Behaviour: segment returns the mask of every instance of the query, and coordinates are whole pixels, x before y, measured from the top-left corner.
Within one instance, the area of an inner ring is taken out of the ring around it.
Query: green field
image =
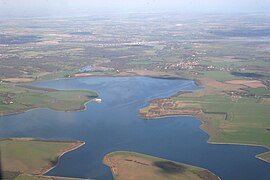
[[[86,91],[69,90],[69,91],[47,89],[26,87],[17,86],[13,84],[0,84],[0,115],[10,114],[18,112],[22,112],[30,109],[37,108],[48,108],[59,111],[72,111],[81,110],[85,108],[84,104],[92,99],[97,97],[97,93]]]
[[[82,145],[82,142],[78,142],[52,141],[45,141],[30,139],[5,139],[0,141],[1,152],[2,166],[2,170],[4,175],[4,179],[14,179],[16,176],[16,179],[37,179],[37,176],[41,176],[44,172],[57,163],[59,156],[67,151]]]
[[[270,95],[270,89],[264,88],[248,88],[246,89],[250,94],[254,94],[258,96]]]
[[[257,156],[258,158],[263,160],[267,162],[270,162],[270,152],[266,152],[268,153],[264,153]]]
[[[195,79],[204,78],[213,78],[214,76],[214,79],[222,82],[230,80],[241,79],[241,78],[231,75],[230,72],[226,72],[214,71],[199,71],[199,75],[192,75],[191,77]]]
[[[201,81],[204,89],[190,93],[186,93],[171,97],[162,101],[162,99],[151,103],[149,107],[143,108],[140,112],[147,117],[157,117],[160,115],[164,116],[177,115],[177,114],[182,115],[182,112],[188,112],[184,115],[194,115],[203,122],[201,128],[209,134],[209,143],[232,143],[239,144],[258,145],[270,148],[270,113],[269,109],[270,103],[268,96],[269,91],[266,87],[254,88],[248,88],[245,86],[240,84],[234,85],[211,79]],[[266,153],[257,157],[269,162],[270,158],[270,153]],[[159,108],[159,113],[152,113],[151,109],[156,109]],[[192,113],[196,111],[185,111],[188,109],[193,110],[197,110],[196,113]],[[220,80],[218,76],[211,77]],[[165,107],[164,104],[170,104]],[[201,109],[201,113],[197,112]]]
[[[266,146],[270,147],[270,134],[266,128],[270,126],[270,121],[269,123],[270,116],[269,105],[265,104],[261,102],[255,98],[243,97],[237,100],[238,101],[233,101],[230,96],[210,95],[200,97],[178,97],[173,100],[186,104],[199,104],[204,112],[218,113],[220,112],[227,113],[227,117],[226,120],[222,114],[223,118],[208,118],[208,125],[211,130],[210,133],[210,142],[238,143],[249,144],[254,144]],[[208,114],[207,116],[212,116]]]

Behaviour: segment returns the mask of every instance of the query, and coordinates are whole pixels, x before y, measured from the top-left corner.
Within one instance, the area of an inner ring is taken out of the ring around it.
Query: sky
[[[0,0],[0,17],[15,15],[19,15],[44,14],[67,14],[73,12],[100,12],[98,13],[107,12],[148,12],[171,11],[182,13],[245,13],[270,12],[270,0]]]

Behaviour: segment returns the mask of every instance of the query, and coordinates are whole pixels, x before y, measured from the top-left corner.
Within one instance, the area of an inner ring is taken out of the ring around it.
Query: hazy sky
[[[180,13],[183,12],[183,13],[190,12],[190,13],[197,12],[213,13],[220,12],[226,13],[239,12],[270,12],[270,0],[0,0],[0,16],[7,16],[13,14],[18,14],[24,15],[34,13],[48,14],[59,13],[67,13],[73,11],[81,11],[86,10],[90,12],[105,12],[109,11],[120,12],[127,12],[131,11],[136,12],[142,12],[171,11],[176,11]]]

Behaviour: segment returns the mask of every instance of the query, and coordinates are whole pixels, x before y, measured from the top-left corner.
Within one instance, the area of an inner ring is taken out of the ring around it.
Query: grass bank
[[[128,179],[132,180],[141,179],[151,179],[160,180],[164,179],[179,180],[185,180],[189,179],[198,180],[217,180],[220,178],[215,175],[209,171],[205,169],[181,163],[170,161],[168,160],[133,152],[114,152],[109,154],[104,157],[104,163],[110,167],[113,174],[115,180],[121,180]]]
[[[57,165],[58,159],[63,155],[68,152],[78,148],[84,144],[84,142],[78,141],[59,141],[39,140],[28,138],[21,138],[17,139],[4,139],[0,140],[1,153],[2,165],[2,171],[3,179],[31,179],[51,179],[48,177],[42,175],[52,168]],[[67,179],[65,178],[58,178],[61,179]]]
[[[72,111],[83,110],[85,107],[85,103],[97,97],[97,93],[88,91],[68,90],[59,90],[38,88],[34,88],[26,86],[18,86],[14,84],[6,83],[2,83],[0,86],[0,116],[3,115],[13,114],[19,112],[23,112],[31,109],[38,108],[47,108],[52,109],[58,111]]]

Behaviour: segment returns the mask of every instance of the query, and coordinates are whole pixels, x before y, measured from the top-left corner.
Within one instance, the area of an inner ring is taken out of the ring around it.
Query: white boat
[[[102,100],[99,98],[95,98],[95,100],[97,103],[101,103]]]

